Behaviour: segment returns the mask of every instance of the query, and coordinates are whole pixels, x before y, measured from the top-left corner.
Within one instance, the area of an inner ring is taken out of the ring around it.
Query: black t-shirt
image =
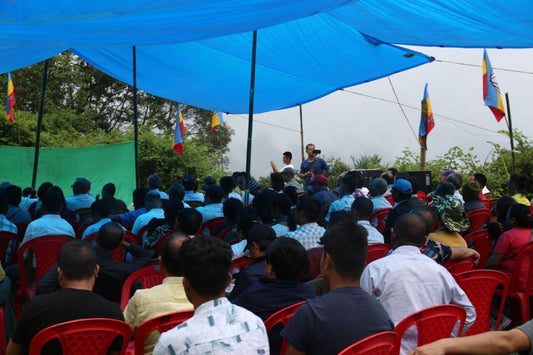
[[[109,301],[91,291],[67,288],[47,294],[37,296],[30,301],[25,307],[18,323],[12,340],[16,343],[22,345],[21,353],[26,355],[29,351],[29,346],[33,337],[41,330],[52,325],[68,321],[87,318],[108,318],[120,320],[124,320],[121,310],[118,304]],[[58,342],[49,342],[43,349],[42,354],[61,354],[61,348]],[[119,350],[122,343],[121,339],[117,339],[112,345],[111,350]]]
[[[381,304],[373,297],[358,287],[344,287],[333,290],[321,297],[309,300],[300,307],[281,334],[297,351],[304,352],[309,355],[315,354],[325,355],[338,353],[348,346],[368,336],[381,332],[394,330],[394,324]]]

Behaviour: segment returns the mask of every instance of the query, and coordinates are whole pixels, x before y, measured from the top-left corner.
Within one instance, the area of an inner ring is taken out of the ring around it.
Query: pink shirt
[[[494,248],[494,252],[500,254],[505,255],[500,265],[500,270],[510,275],[513,273],[516,255],[517,255],[521,248],[529,242],[533,240],[532,231],[531,229],[523,228],[512,228],[501,235]]]

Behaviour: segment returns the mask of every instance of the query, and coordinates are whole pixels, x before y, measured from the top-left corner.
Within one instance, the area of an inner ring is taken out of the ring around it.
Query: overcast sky
[[[487,141],[493,141],[509,148],[509,141],[506,136],[491,132],[506,129],[505,121],[497,122],[489,108],[483,105],[482,94],[482,63],[483,49],[457,49],[422,47],[409,47],[436,58],[434,62],[390,76],[392,82],[401,103],[419,108],[425,83],[429,83],[429,92],[436,124],[428,138],[427,160],[443,154],[456,145],[464,149],[474,146],[474,152],[483,163],[493,148]],[[385,165],[392,165],[405,146],[418,153],[419,146],[398,105],[346,92],[337,92],[303,106],[304,132],[304,143],[312,142],[326,157],[337,156],[349,164],[351,156],[357,157],[364,154],[380,154]],[[252,175],[256,177],[263,176],[271,172],[269,161],[273,160],[280,166],[282,152],[288,150],[293,153],[293,163],[297,169],[301,163],[300,152],[299,111],[298,107],[284,110],[255,115],[252,151]],[[532,113],[533,109],[533,75],[495,69],[496,78],[502,93],[509,92],[513,125],[530,137],[533,133]],[[236,130],[229,148],[230,171],[244,171],[246,159],[247,118],[243,115],[224,115],[225,122]],[[493,67],[529,72],[533,72],[533,49],[487,49]],[[387,77],[370,83],[352,87],[347,90],[394,101],[395,97]],[[414,131],[418,133],[420,111],[404,107],[405,112]],[[444,119],[437,115],[483,127],[478,128]],[[477,67],[440,62],[439,60],[472,64]],[[259,120],[272,125],[261,124]]]

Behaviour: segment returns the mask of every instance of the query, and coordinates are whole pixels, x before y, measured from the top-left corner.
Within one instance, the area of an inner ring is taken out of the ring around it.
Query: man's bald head
[[[179,251],[184,241],[190,240],[189,236],[181,232],[177,232],[168,237],[163,244],[161,251],[161,262],[166,272],[170,276],[183,276],[183,269],[181,260],[179,257]]]
[[[121,243],[124,237],[124,232],[120,225],[114,222],[109,222],[101,226],[96,237],[96,242],[97,240],[98,245],[104,249],[111,251],[118,247]]]
[[[400,216],[396,221],[394,225],[394,229],[395,235],[394,242],[397,246],[406,245],[421,245],[425,242],[425,238],[427,234],[427,223],[420,215],[416,214],[408,213]]]

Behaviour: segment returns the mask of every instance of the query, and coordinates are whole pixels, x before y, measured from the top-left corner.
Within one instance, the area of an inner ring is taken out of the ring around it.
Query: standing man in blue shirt
[[[330,169],[327,163],[321,158],[317,156],[321,152],[315,149],[315,145],[311,143],[306,145],[306,151],[308,158],[301,164],[299,177],[303,180],[306,188],[310,184],[312,180],[312,176],[320,174],[329,175]]]

